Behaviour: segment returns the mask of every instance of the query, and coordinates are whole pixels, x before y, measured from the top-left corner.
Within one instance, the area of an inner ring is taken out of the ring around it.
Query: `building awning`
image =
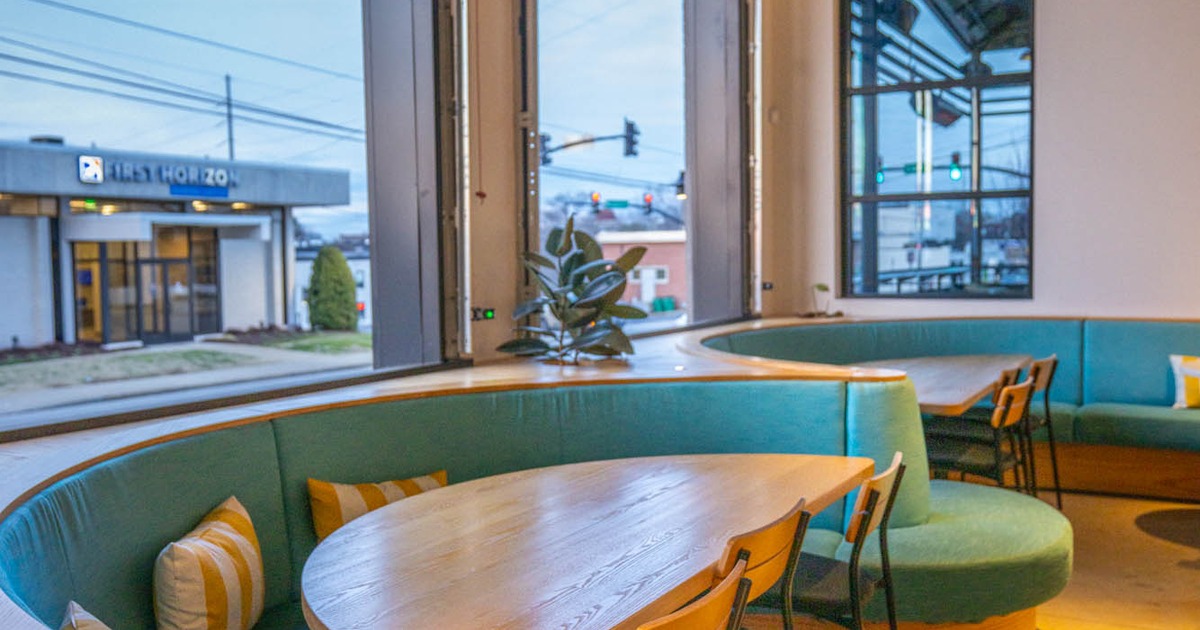
[[[271,240],[271,217],[266,215],[242,215],[179,213],[120,213],[106,216],[93,214],[64,216],[61,220],[62,236],[69,241],[151,241],[153,237],[153,226],[160,225],[223,228],[242,228],[230,234],[222,234],[223,237],[243,238],[265,241]]]

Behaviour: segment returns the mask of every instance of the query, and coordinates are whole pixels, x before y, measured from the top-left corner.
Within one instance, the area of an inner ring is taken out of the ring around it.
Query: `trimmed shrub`
[[[308,293],[310,319],[313,329],[353,331],[357,329],[358,316],[356,298],[356,285],[353,275],[343,254],[337,247],[330,245],[321,249],[313,264]]]

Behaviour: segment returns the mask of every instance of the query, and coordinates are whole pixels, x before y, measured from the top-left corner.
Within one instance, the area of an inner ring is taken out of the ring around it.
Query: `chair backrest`
[[[867,536],[877,528],[890,512],[902,469],[902,453],[896,452],[892,462],[887,469],[864,482],[860,488],[854,509],[845,536],[846,542],[853,543],[859,540],[859,536]],[[863,519],[868,519],[864,527]]]
[[[751,580],[745,577],[748,561],[743,557],[732,566],[727,576],[701,598],[666,616],[640,625],[637,630],[733,630],[740,627],[747,600],[747,595],[751,587]]]
[[[1002,388],[991,418],[991,425],[996,428],[1004,428],[1015,424],[1025,417],[1032,392],[1034,382],[1032,377],[1027,377],[1023,382]]]
[[[810,516],[804,509],[805,501],[802,497],[786,514],[772,522],[757,529],[734,536],[728,540],[722,557],[717,566],[715,581],[726,577],[743,554],[748,553],[750,558],[746,570],[746,575],[753,583],[748,600],[754,600],[778,581],[788,567],[793,549],[799,550]]]
[[[1033,362],[1029,371],[1029,377],[1033,379],[1033,392],[1048,392],[1050,386],[1058,363],[1056,354],[1053,354],[1048,357]]]
[[[1016,384],[1020,373],[1020,367],[1004,370],[1002,371],[994,389],[991,397],[993,405],[998,404],[1001,390],[1005,387]]]

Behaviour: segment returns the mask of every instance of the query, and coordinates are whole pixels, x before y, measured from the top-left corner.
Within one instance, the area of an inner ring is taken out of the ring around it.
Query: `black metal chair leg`
[[[1052,474],[1056,499],[1057,508],[1062,511],[1062,496],[1056,451],[1056,445],[1053,427],[1047,409],[1047,420],[1048,442],[1050,455]]]

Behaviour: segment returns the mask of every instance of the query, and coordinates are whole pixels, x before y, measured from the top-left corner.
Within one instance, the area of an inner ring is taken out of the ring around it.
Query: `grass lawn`
[[[126,353],[120,352],[55,360],[29,362],[0,366],[0,389],[10,390],[77,385],[87,383],[113,381],[160,375],[189,373],[256,362],[254,358],[231,353],[209,350],[189,349],[176,351]]]
[[[288,338],[263,341],[263,345],[283,349],[326,354],[337,354],[368,350],[372,348],[372,337],[370,333],[332,332],[314,332]]]

